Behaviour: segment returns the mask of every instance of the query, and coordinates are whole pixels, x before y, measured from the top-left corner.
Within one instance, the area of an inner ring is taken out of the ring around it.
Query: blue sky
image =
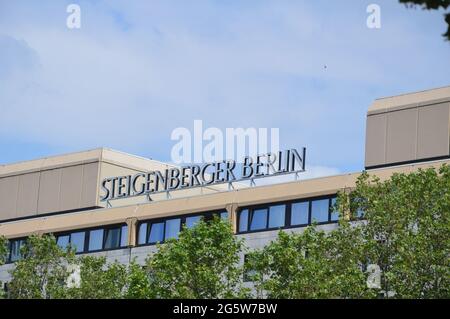
[[[214,1],[167,1],[12,1],[0,0],[0,164],[104,146],[168,162],[174,142],[170,140],[171,131],[180,126],[192,129],[194,119],[202,119],[205,127],[279,127],[281,146],[286,148],[306,146],[308,150],[308,164],[319,174],[363,170],[364,154],[365,113],[375,98],[448,85],[450,81],[450,44],[441,37],[446,27],[441,13],[407,9],[396,1],[286,1],[282,0]],[[67,29],[66,24],[66,6],[75,2],[81,6],[81,29]],[[366,7],[373,2],[381,6],[382,29],[368,29]]]

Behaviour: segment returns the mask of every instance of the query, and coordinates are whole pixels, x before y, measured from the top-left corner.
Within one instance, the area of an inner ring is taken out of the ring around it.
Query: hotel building
[[[71,243],[79,254],[105,255],[108,260],[126,263],[135,258],[139,262],[143,262],[149,253],[156,249],[156,243],[175,237],[183,226],[190,227],[202,217],[208,218],[214,215],[230,220],[236,235],[244,239],[249,248],[260,248],[276,237],[279,230],[300,231],[314,220],[324,231],[337,227],[337,214],[330,210],[338,191],[352,189],[360,172],[303,180],[300,173],[298,179],[287,182],[257,186],[251,186],[238,183],[232,189],[225,184],[175,190],[153,196],[135,196],[102,201],[102,181],[108,177],[127,176],[168,169],[171,165],[153,160],[139,157],[108,149],[102,148],[87,151],[4,165],[0,165],[0,234],[9,239],[9,252],[6,265],[0,266],[0,282],[9,281],[9,271],[20,257],[20,249],[28,235],[53,233],[62,247]],[[368,108],[366,124],[365,169],[385,180],[396,172],[412,172],[419,168],[438,167],[445,163],[450,163],[450,86],[441,88],[378,99]]]

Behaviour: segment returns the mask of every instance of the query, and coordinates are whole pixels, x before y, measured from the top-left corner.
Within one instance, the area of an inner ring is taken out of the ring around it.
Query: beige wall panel
[[[102,162],[101,165],[101,174],[100,183],[104,178],[111,177],[115,177],[120,176],[131,175],[135,174],[139,172],[143,172],[144,171],[139,171],[121,166]]]
[[[62,169],[55,169],[41,172],[39,191],[38,208],[38,213],[40,214],[58,211],[59,207],[60,189]]]
[[[387,134],[386,157],[386,163],[394,163],[415,160],[416,156],[417,130],[417,124],[418,108],[410,109],[388,113],[387,124]]]
[[[62,169],[61,183],[60,198],[60,211],[75,209],[80,207],[81,198],[81,194],[83,175],[83,168],[81,164],[77,166],[67,167]]]
[[[99,209],[80,212],[26,220],[8,223],[0,223],[0,233],[10,238],[16,238],[38,232],[53,232],[126,222],[130,218],[136,218],[140,220],[165,216],[170,216],[192,212],[210,211],[225,207],[231,204],[241,207],[251,204],[266,203],[297,198],[304,198],[333,193],[337,190],[354,187],[358,173],[335,176],[268,186],[257,187],[245,190],[233,191],[206,195],[182,199],[175,199],[139,205],[135,205],[106,209]],[[382,181],[390,177],[394,172],[405,173],[411,172],[420,168],[439,167],[444,163],[450,164],[450,160],[440,161],[370,170],[370,174],[376,174]]]
[[[40,173],[34,173],[28,174],[20,175],[19,180],[19,187],[17,204],[16,217],[23,217],[32,215],[36,215],[37,211],[38,194]]]
[[[142,172],[136,170],[127,168],[117,165],[101,162],[101,176],[99,180],[99,185],[98,187],[99,191],[98,195],[99,197],[103,195],[101,188],[101,184],[104,179],[110,177],[116,177],[120,176],[133,175],[137,173]],[[138,202],[142,202],[146,197],[137,197],[124,200],[117,200],[111,201],[111,205],[115,206],[116,205],[123,205],[134,204]],[[100,199],[98,200],[99,206],[106,207],[106,202],[100,202]]]
[[[366,138],[365,161],[365,166],[367,167],[381,165],[385,164],[386,140],[386,136],[387,114],[381,114],[377,115],[367,116],[366,129]]]
[[[99,184],[97,181],[99,170],[99,163],[92,163],[90,164],[83,165],[83,177],[82,186],[81,203],[81,207],[87,207],[98,206],[97,202],[98,200],[98,190]]]
[[[13,176],[15,177],[0,178],[0,220],[3,220],[15,218],[16,214],[16,207],[18,191],[19,180],[19,176]]]
[[[450,103],[444,103],[440,104],[434,105],[419,108],[418,137],[418,143],[417,156],[419,159],[424,158],[430,158],[450,155],[449,148],[449,137],[450,131],[449,127],[450,123]]]

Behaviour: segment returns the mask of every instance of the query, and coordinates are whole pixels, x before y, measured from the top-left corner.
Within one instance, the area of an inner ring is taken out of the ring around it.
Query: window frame
[[[64,236],[69,235],[69,244],[73,243],[72,242],[71,233],[85,232],[84,243],[84,247],[83,251],[77,252],[76,251],[76,255],[101,252],[104,251],[109,251],[128,248],[130,245],[124,246],[121,245],[123,226],[127,226],[127,232],[129,231],[127,223],[122,223],[118,224],[115,224],[103,226],[98,226],[89,228],[75,229],[67,231],[62,232],[52,233],[57,242],[59,236]],[[105,249],[106,237],[108,231],[112,229],[116,229],[119,228],[120,238],[119,243],[119,247]],[[103,230],[102,244],[102,248],[94,250],[89,250],[89,246],[90,232],[96,230]]]
[[[19,259],[13,261],[11,260],[12,252],[12,242],[20,241],[24,241],[22,245],[20,245],[19,250],[21,250],[23,246],[24,245],[26,245],[27,237],[17,237],[19,238],[15,238],[7,239],[8,243],[7,244],[7,253],[4,264],[11,264],[16,262],[22,258],[22,256],[21,255]]]
[[[330,194],[319,196],[302,198],[285,201],[279,201],[240,207],[237,213],[236,224],[236,235],[256,233],[267,231],[273,231],[283,229],[289,229],[300,228],[312,225],[312,202],[316,200],[321,200],[328,199],[328,217],[327,221],[320,222],[316,222],[315,225],[337,224],[339,220],[331,221],[332,211],[332,199],[337,197],[337,193]],[[308,202],[308,224],[291,225],[292,204],[301,203]],[[269,227],[270,211],[270,206],[278,206],[281,205],[285,205],[285,221],[284,226],[278,227]],[[267,215],[266,228],[257,230],[250,230],[251,215],[252,215],[254,211],[260,209],[267,209]],[[247,231],[240,231],[239,227],[241,222],[241,212],[248,209],[247,220]]]
[[[162,244],[166,242],[166,221],[176,219],[180,219],[180,233],[186,226],[186,218],[198,216],[203,217],[203,220],[208,221],[212,220],[216,216],[223,219],[221,213],[228,213],[227,218],[229,221],[229,216],[228,212],[225,208],[211,211],[206,211],[177,215],[170,216],[158,218],[140,220],[137,225],[136,230],[136,236],[137,240],[136,243],[136,247],[153,246],[158,244]],[[164,223],[163,232],[163,240],[156,242],[149,242],[150,236],[151,224]],[[140,229],[141,225],[147,223],[146,232],[146,242],[142,244],[139,244]],[[174,239],[173,237],[169,239]]]

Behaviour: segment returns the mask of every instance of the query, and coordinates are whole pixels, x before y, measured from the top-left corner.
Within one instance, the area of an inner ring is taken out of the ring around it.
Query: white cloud
[[[3,59],[7,44],[0,40],[0,135],[75,149],[106,146],[165,160],[170,157],[170,132],[178,126],[191,127],[194,119],[203,119],[207,126],[226,127],[280,127],[282,147],[307,147],[311,162],[340,168],[359,163],[362,168],[365,111],[375,97],[416,89],[449,84],[448,46],[439,36],[439,30],[427,30],[426,37],[417,21],[429,24],[438,15],[418,13],[418,17],[407,16],[405,8],[382,1],[383,27],[378,33],[372,33],[365,26],[366,17],[365,6],[353,3],[342,3],[295,1],[222,2],[216,1],[133,1],[81,1],[82,29],[70,30],[65,27],[65,3],[45,2],[5,2],[0,1],[0,30],[14,48],[14,58]],[[329,172],[326,167],[317,167],[315,172]],[[2,60],[6,62],[7,72],[2,72]]]

